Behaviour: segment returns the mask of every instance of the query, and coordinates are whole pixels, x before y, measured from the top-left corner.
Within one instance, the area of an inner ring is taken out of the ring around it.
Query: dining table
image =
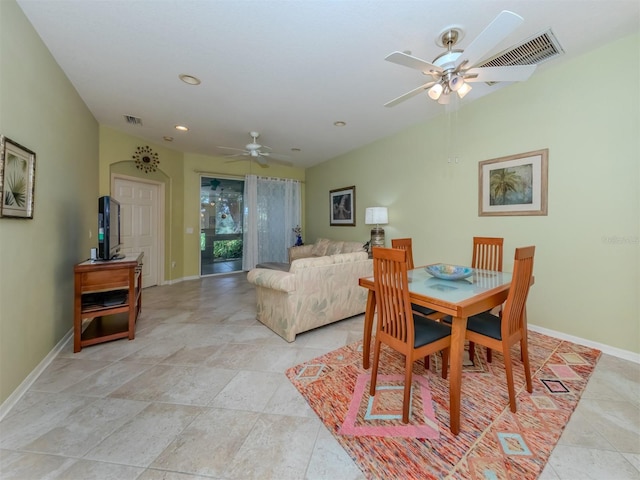
[[[473,273],[465,279],[451,280],[436,278],[427,272],[424,265],[407,271],[410,302],[423,306],[452,317],[449,378],[450,404],[450,431],[457,436],[460,430],[460,411],[463,357],[467,318],[471,316],[492,309],[506,301],[513,273],[473,268]],[[376,302],[374,276],[359,278],[359,285],[368,289],[363,338],[363,368],[368,369],[370,365],[371,342]]]

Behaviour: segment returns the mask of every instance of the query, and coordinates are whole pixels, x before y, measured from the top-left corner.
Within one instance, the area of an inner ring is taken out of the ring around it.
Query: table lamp
[[[379,226],[384,225],[388,223],[388,212],[387,207],[367,207],[365,214],[365,224],[370,225],[376,225],[371,230],[370,248],[377,247],[385,247],[384,229]]]

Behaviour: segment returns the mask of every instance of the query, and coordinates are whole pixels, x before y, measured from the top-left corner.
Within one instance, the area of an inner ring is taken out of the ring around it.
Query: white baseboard
[[[1,421],[4,417],[23,396],[37,379],[40,375],[50,364],[63,349],[68,341],[72,340],[73,334],[73,327],[68,332],[49,353],[24,380],[18,387],[0,406],[0,419]]]
[[[40,363],[25,379],[19,386],[0,406],[0,421],[22,397],[31,386],[64,347],[67,342],[72,339],[73,333],[73,328],[69,331]],[[542,327],[529,324],[529,329],[545,335],[567,341],[597,349],[607,354],[629,361],[640,364],[640,354],[584,339]],[[182,281],[198,279],[200,277],[189,277],[171,281],[170,283],[178,283]]]
[[[199,279],[202,277],[198,276],[188,276],[190,277],[185,277],[174,279],[168,280],[163,282],[162,285],[172,285],[187,281]]]
[[[528,328],[533,331],[552,337],[597,349],[607,354],[629,361],[640,364],[640,353],[637,353],[621,349],[604,344],[584,339],[560,332],[530,324],[529,323]]]

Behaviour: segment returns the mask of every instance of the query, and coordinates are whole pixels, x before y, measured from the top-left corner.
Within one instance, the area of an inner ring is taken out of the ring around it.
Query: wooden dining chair
[[[535,249],[534,245],[515,249],[515,253],[513,275],[507,298],[500,316],[485,312],[469,317],[467,322],[466,339],[485,346],[489,349],[499,351],[503,354],[508,387],[510,410],[516,413],[516,404],[510,348],[516,343],[520,343],[521,356],[525,372],[527,391],[532,393],[532,385],[528,353],[527,334],[526,303],[531,283]]]
[[[502,271],[503,259],[503,247],[504,239],[500,237],[474,237],[473,239],[472,268],[484,269],[489,270]]]
[[[414,265],[412,250],[412,238],[399,238],[397,239],[392,239],[391,242],[392,248],[405,250],[407,253],[406,258],[407,270],[411,270],[415,268]],[[412,310],[416,313],[436,320],[440,313],[427,307],[415,304],[411,304]]]
[[[408,284],[406,250],[373,247],[374,280],[378,317],[375,336],[374,359],[371,378],[370,395],[375,397],[378,368],[380,360],[380,353],[382,342],[405,356],[405,377],[402,422],[408,423],[413,364],[418,358],[425,358],[425,366],[428,356],[442,350],[442,377],[446,378],[447,374],[449,350],[451,342],[451,328],[447,325],[412,313]]]
[[[479,269],[502,271],[503,259],[503,247],[504,239],[500,237],[473,237],[473,250],[471,267]],[[473,342],[469,342],[469,358],[473,364],[475,357],[475,346]],[[491,349],[487,348],[487,362],[491,362],[492,358],[491,353]]]

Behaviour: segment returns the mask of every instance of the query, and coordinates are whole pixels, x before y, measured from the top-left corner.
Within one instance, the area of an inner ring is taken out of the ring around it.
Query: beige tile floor
[[[284,376],[285,369],[361,338],[362,315],[298,336],[294,343],[287,343],[255,320],[254,291],[242,273],[211,277],[144,290],[142,311],[134,341],[120,340],[83,349],[75,355],[69,343],[0,423],[0,479],[141,479],[190,480],[201,479],[360,479],[364,476]],[[544,480],[571,479],[640,479],[640,365],[603,355],[578,406],[540,478]]]

